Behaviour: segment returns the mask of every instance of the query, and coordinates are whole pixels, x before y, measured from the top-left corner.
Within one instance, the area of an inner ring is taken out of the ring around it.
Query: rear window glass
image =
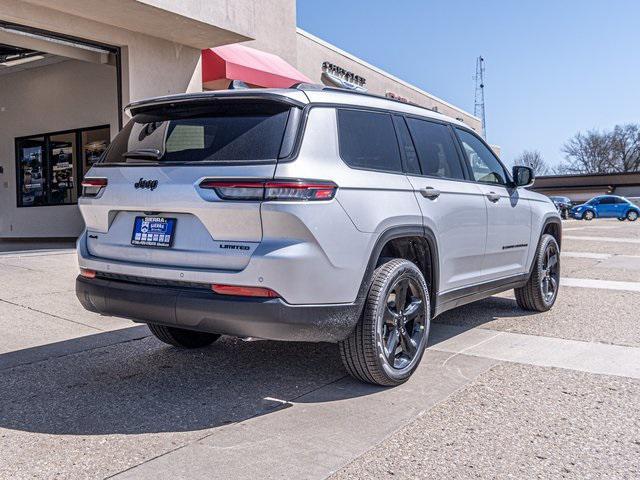
[[[274,160],[278,158],[285,131],[290,107],[274,103],[268,104],[227,104],[217,106],[197,106],[174,108],[167,107],[152,111],[137,114],[115,138],[102,161],[107,164],[168,162],[172,163],[258,161]]]
[[[397,172],[402,172],[400,153],[391,115],[382,113],[343,109],[339,109],[338,114],[340,155],[347,164],[352,167]]]

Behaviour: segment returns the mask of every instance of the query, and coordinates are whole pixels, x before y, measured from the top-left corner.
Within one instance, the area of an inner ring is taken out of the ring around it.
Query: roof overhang
[[[595,187],[614,188],[620,186],[633,186],[640,185],[640,172],[630,172],[628,173],[594,174],[568,175],[561,175],[541,176],[537,177],[534,189],[550,189],[587,188]]]
[[[235,16],[226,11],[227,2],[179,2],[162,0],[22,0],[27,3],[101,23],[114,26],[196,48],[201,49],[213,46],[250,40],[252,39],[251,32],[232,20]]]

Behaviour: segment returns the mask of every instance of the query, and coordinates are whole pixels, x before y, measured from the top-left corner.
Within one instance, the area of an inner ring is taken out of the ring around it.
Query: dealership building
[[[123,109],[128,103],[152,96],[236,87],[289,87],[300,82],[320,83],[383,95],[429,108],[462,121],[477,131],[481,131],[480,119],[296,27],[296,0],[191,0],[0,0],[0,238],[76,237],[84,226],[77,205],[81,179],[128,119]]]

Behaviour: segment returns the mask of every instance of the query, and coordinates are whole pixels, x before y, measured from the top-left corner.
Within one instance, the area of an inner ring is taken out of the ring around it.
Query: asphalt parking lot
[[[570,220],[564,223],[561,293],[552,311],[536,315],[518,309],[510,292],[445,313],[434,322],[430,347],[412,380],[398,388],[385,389],[359,384],[345,375],[334,345],[241,341],[228,338],[198,352],[173,349],[152,338],[144,326],[83,311],[74,296],[74,284],[77,268],[74,252],[62,244],[24,252],[0,246],[0,289],[0,478],[190,478],[338,478],[640,478],[640,224],[605,220],[583,222]]]

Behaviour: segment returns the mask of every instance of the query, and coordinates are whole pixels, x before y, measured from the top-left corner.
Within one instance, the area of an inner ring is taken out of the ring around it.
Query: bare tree
[[[637,124],[628,124],[626,125],[616,125],[610,135],[610,141],[614,163],[615,170],[621,172],[632,172],[640,170],[640,126]]]
[[[611,139],[609,133],[592,130],[584,134],[580,132],[575,135],[564,144],[562,150],[565,155],[565,160],[558,168],[560,172],[567,174],[602,173],[607,173],[612,171],[613,167],[613,160],[611,148]]]
[[[529,166],[534,170],[535,175],[546,175],[551,173],[551,170],[546,163],[542,157],[541,153],[536,150],[529,151],[525,149],[515,160],[515,165]]]
[[[557,169],[558,173],[568,174],[601,173],[618,173],[640,171],[640,125],[634,124],[616,125],[612,131],[600,131],[594,130],[583,133],[579,132],[566,142],[562,148],[565,158]]]

